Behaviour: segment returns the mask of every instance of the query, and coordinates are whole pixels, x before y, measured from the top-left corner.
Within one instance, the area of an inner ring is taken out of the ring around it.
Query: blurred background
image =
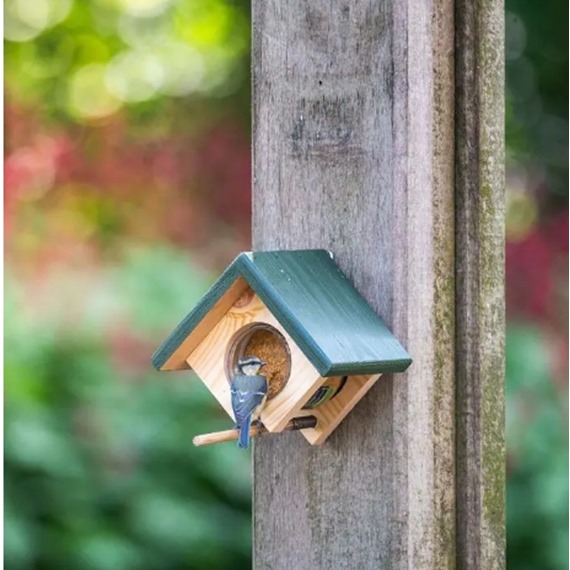
[[[250,248],[250,2],[218,0],[5,0],[5,445],[5,564],[11,570],[38,568],[95,570],[152,569],[237,569],[250,567],[250,458],[229,444],[192,452],[192,434],[227,427],[227,420],[198,382],[189,381],[187,373],[157,374],[150,368],[150,354],[238,251]],[[508,568],[560,570],[568,567],[568,7],[565,0],[507,0],[507,308]]]

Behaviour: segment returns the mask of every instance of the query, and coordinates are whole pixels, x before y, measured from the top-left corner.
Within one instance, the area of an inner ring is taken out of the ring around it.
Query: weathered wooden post
[[[381,2],[308,0],[301,2],[253,0],[254,167],[254,249],[328,248],[335,253],[335,259],[407,348],[415,361],[406,374],[382,378],[324,446],[307,446],[298,433],[257,441],[254,456],[254,561],[256,569],[366,569],[370,568],[447,569],[503,568],[504,562],[503,321],[503,10],[501,1],[434,0],[427,2],[388,0]]]

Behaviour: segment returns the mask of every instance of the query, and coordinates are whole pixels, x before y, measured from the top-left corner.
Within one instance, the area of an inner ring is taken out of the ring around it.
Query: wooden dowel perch
[[[201,446],[224,442],[237,440],[239,433],[237,429],[233,429],[222,431],[199,435],[193,438],[193,444],[196,446]],[[316,427],[317,423],[317,418],[311,415],[302,417],[294,418],[286,425],[283,431],[292,431]],[[250,427],[250,436],[255,437],[261,434],[268,433],[267,429],[260,423],[256,423]]]

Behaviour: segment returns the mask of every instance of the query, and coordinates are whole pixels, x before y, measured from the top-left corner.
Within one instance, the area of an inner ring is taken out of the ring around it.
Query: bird
[[[235,415],[236,427],[239,431],[238,447],[244,449],[248,448],[250,437],[249,433],[252,420],[257,419],[267,399],[268,385],[266,377],[258,373],[266,363],[255,356],[248,356],[239,359],[237,365],[238,373],[233,376],[230,387],[232,408]]]

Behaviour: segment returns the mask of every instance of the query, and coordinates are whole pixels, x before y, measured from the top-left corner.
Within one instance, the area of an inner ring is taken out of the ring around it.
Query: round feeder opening
[[[266,363],[261,372],[268,380],[268,399],[272,399],[283,390],[289,378],[291,367],[291,357],[287,342],[281,333],[272,326],[262,323],[254,323],[245,326],[235,333],[228,346],[226,357],[226,375],[229,381],[238,371],[237,363],[241,357],[256,356]]]
[[[338,377],[329,377],[317,390],[303,407],[303,409],[314,409],[331,400],[338,395],[345,385],[347,381],[347,376],[340,376]]]

